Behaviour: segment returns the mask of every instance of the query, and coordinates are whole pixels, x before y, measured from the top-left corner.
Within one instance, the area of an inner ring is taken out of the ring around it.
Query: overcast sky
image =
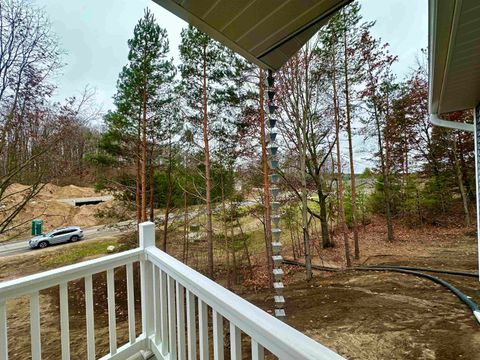
[[[132,35],[134,26],[143,13],[143,9],[148,6],[153,10],[160,25],[168,30],[172,56],[177,57],[180,38],[180,30],[187,24],[149,0],[36,0],[38,5],[45,8],[63,48],[67,53],[64,60],[67,64],[58,80],[59,86],[56,97],[60,99],[77,94],[87,85],[96,89],[98,101],[104,104],[104,110],[112,107],[112,96],[115,92],[117,76],[127,60],[127,41]],[[398,55],[400,60],[394,69],[401,78],[415,65],[415,57],[421,48],[427,46],[427,0],[361,0],[363,17],[367,20],[376,20],[377,24],[372,30],[374,34],[390,44],[392,52]]]
[[[96,99],[104,111],[113,108],[112,97],[115,93],[118,74],[126,63],[128,51],[127,40],[132,36],[134,26],[142,16],[145,7],[152,9],[160,25],[167,29],[170,41],[170,50],[173,58],[178,58],[178,46],[180,42],[180,32],[186,23],[149,0],[33,0],[46,11],[62,46],[66,53],[65,58],[66,66],[58,77],[58,89],[55,95],[56,101],[79,94],[86,86],[96,89]],[[420,49],[427,47],[428,33],[428,0],[359,0],[362,7],[362,14],[365,21],[377,21],[372,30],[374,37],[381,37],[383,41],[389,43],[391,52],[400,58],[393,68],[399,79],[404,78],[415,66]],[[355,172],[361,172],[366,167],[372,167],[371,155],[375,149],[374,142],[366,141],[360,136],[354,136],[355,159]],[[342,144],[347,140],[342,138]]]
[[[133,35],[133,28],[147,6],[153,10],[159,24],[168,30],[172,57],[178,58],[178,48],[181,30],[187,24],[151,1],[145,0],[36,0],[37,4],[45,9],[52,23],[53,28],[66,54],[64,58],[66,65],[57,80],[59,85],[55,98],[59,100],[78,94],[87,86],[96,89],[96,96],[104,111],[112,108],[112,98],[116,89],[116,81],[119,73],[126,62],[128,53],[127,40]],[[376,24],[372,30],[375,37],[379,37],[390,44],[391,52],[399,56],[399,60],[394,69],[398,77],[402,78],[409,73],[416,63],[416,58],[422,48],[426,48],[427,44],[428,25],[427,0],[360,0],[364,19],[370,21],[375,20]],[[369,163],[357,155],[359,172]],[[370,149],[364,149],[368,154]]]

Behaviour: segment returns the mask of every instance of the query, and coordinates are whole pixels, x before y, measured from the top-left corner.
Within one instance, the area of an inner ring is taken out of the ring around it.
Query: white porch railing
[[[30,296],[30,323],[32,360],[38,360],[42,358],[39,295],[38,291],[59,285],[61,342],[61,359],[70,359],[70,336],[67,282],[84,278],[85,286],[86,332],[87,356],[89,360],[95,359],[95,340],[92,275],[102,272],[107,274],[108,323],[110,352],[101,359],[125,359],[141,350],[150,351],[160,360],[187,359],[224,359],[224,353],[229,352],[232,360],[242,359],[242,331],[251,341],[251,354],[243,354],[255,360],[264,359],[264,348],[282,360],[293,359],[343,359],[340,356],[180,262],[155,247],[154,227],[152,223],[140,224],[140,248],[6,282],[0,284],[0,360],[8,360],[7,315],[6,301],[25,295]],[[117,338],[115,304],[114,268],[126,267],[129,342],[117,348]],[[141,336],[136,336],[135,321],[133,262],[140,262],[142,330]],[[230,336],[225,336],[225,323]],[[209,314],[211,308],[211,321]]]

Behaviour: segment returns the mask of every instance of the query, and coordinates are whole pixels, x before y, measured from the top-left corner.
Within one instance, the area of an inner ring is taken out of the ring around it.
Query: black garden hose
[[[480,309],[476,303],[469,297],[462,292],[457,288],[444,280],[434,276],[416,270],[416,268],[396,266],[364,266],[342,269],[312,265],[312,269],[332,272],[353,271],[388,271],[408,274],[428,279],[446,288],[453,293],[465,304],[469,307],[476,319],[480,323]],[[424,269],[421,271],[440,272],[447,274],[454,275],[471,276],[473,273],[462,273],[453,271],[432,269]],[[305,267],[305,264],[292,260],[285,259],[284,264],[295,265]]]
[[[408,270],[419,271],[447,274],[448,275],[461,276],[477,278],[479,277],[479,274],[475,272],[466,272],[453,270],[437,269],[426,268],[418,267],[400,266],[392,265],[393,266],[387,265],[366,265],[367,267],[372,268],[392,268]]]
[[[404,269],[396,267],[359,267],[357,268],[353,268],[353,270],[370,271],[388,271],[409,274],[416,276],[425,278],[430,280],[446,288],[453,293],[464,303],[470,308],[473,313],[480,325],[480,310],[477,304],[469,297],[462,292],[457,288],[446,281],[435,276],[421,272],[417,271]]]

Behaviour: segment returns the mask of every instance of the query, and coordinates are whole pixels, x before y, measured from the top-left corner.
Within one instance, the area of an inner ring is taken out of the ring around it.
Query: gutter
[[[451,121],[440,119],[437,114],[430,114],[430,122],[432,125],[447,128],[461,130],[470,132],[474,132],[474,124],[472,123],[468,123]]]

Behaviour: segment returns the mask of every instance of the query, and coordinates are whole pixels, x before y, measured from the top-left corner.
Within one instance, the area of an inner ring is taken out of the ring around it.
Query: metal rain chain
[[[274,296],[275,306],[275,316],[281,319],[285,319],[285,300],[283,294],[284,286],[282,280],[284,272],[282,268],[283,259],[281,255],[281,251],[282,245],[280,241],[280,237],[281,231],[279,227],[280,219],[280,205],[279,198],[280,190],[278,186],[281,177],[277,173],[279,164],[278,155],[278,149],[276,125],[277,121],[274,116],[277,107],[273,102],[275,94],[274,87],[274,80],[272,71],[268,71],[267,84],[269,123],[268,152],[269,157],[270,179],[270,189],[271,195],[270,199],[271,215],[272,250],[273,254],[272,258],[274,266],[273,272],[274,280],[274,288],[277,294]]]

